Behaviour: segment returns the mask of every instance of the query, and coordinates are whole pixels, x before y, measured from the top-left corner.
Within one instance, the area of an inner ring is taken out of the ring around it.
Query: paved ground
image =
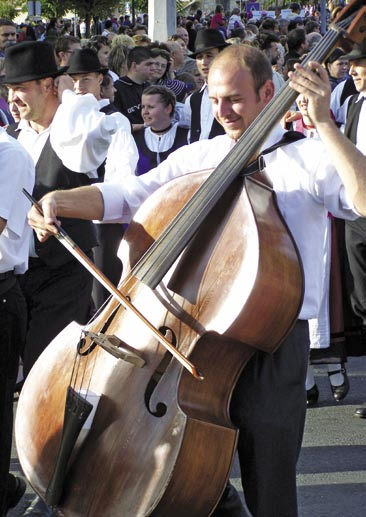
[[[366,497],[366,420],[355,418],[353,414],[355,409],[366,402],[366,357],[364,358],[351,358],[347,366],[351,386],[349,394],[343,402],[336,404],[332,398],[326,373],[324,368],[316,368],[316,379],[320,392],[319,405],[308,410],[304,440],[298,468],[299,517],[361,517],[366,515],[365,505]],[[25,495],[16,508],[8,513],[8,517],[21,517],[33,497],[32,491],[29,487]],[[240,490],[239,471],[235,464],[232,475],[232,482]],[[11,469],[19,474],[21,470],[14,450]]]

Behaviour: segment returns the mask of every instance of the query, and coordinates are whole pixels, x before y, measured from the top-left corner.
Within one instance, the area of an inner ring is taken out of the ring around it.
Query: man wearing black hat
[[[92,94],[97,99],[101,111],[110,115],[118,110],[106,99],[101,99],[101,86],[104,78],[108,73],[108,69],[101,67],[97,54],[93,49],[84,48],[74,52],[69,61],[67,73],[72,79],[74,92],[78,95]],[[104,163],[98,169],[99,181],[118,182],[130,174],[134,174],[138,159],[138,151],[134,140],[131,134],[131,124],[125,116],[119,113],[119,118],[123,123],[123,127],[119,132],[114,134]],[[117,222],[113,224],[95,224],[99,245],[94,251],[95,265],[116,285],[120,279],[122,271],[122,264],[117,255],[117,250],[124,233],[125,225]],[[93,300],[96,308],[99,308],[109,295],[108,291],[98,282],[93,280]]]
[[[208,94],[207,79],[211,63],[216,55],[224,48],[229,45],[224,39],[221,32],[215,29],[203,29],[197,33],[195,44],[195,51],[190,57],[195,58],[198,69],[206,82],[199,92],[195,92],[186,100],[180,124],[190,126],[190,141],[191,143],[196,141],[214,137],[224,133],[224,129],[220,125],[213,116],[212,107]]]
[[[56,78],[64,71],[57,68],[53,49],[49,44],[42,42],[23,42],[8,48],[5,53],[6,67],[5,83],[9,86],[9,99],[18,107],[21,119],[18,125],[9,126],[8,131],[30,153],[36,166],[36,184],[32,194],[37,200],[47,192],[56,188],[66,189],[89,184],[90,180],[87,174],[80,173],[65,166],[56,154],[50,141],[52,123],[60,103],[58,95]],[[44,246],[36,239],[31,239],[29,269],[21,279],[21,286],[28,305],[29,319],[24,351],[24,375],[26,376],[41,353],[55,336],[71,321],[76,320],[83,324],[89,319],[91,299],[92,278],[78,262],[70,257],[56,240]],[[75,219],[64,223],[84,251],[92,257],[92,249],[97,243],[93,222]],[[91,171],[90,175],[95,177],[95,172]]]
[[[348,326],[352,327],[352,341],[350,345],[350,351],[356,355],[366,354],[366,218],[360,218],[354,221],[345,221],[345,230],[346,254],[349,267],[349,276],[347,282],[348,291],[354,320]],[[342,106],[338,121],[345,123],[344,130],[345,134],[363,154],[366,154],[365,136],[366,128],[366,105],[364,101],[366,96],[366,37],[360,45],[356,45],[351,52],[342,57],[350,62],[349,73],[353,80],[357,93],[347,98]],[[355,416],[366,419],[366,407],[362,407],[355,410]]]

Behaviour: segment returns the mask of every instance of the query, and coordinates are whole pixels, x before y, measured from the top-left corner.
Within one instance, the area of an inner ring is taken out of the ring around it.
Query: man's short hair
[[[139,64],[142,62],[147,60],[151,58],[151,51],[149,48],[140,46],[136,46],[129,51],[127,58],[127,66],[129,70],[133,62],[134,63]]]
[[[212,63],[209,74],[215,68],[215,64],[226,59],[231,68],[231,64],[236,62],[244,69],[249,69],[253,79],[255,92],[258,94],[260,88],[264,85],[267,80],[272,80],[272,67],[268,58],[261,50],[252,46],[241,44],[243,45],[231,45],[224,49],[215,57]]]
[[[0,18],[0,26],[12,26],[16,27],[16,24],[12,21],[4,18]]]
[[[295,50],[299,48],[302,43],[303,45],[306,41],[306,35],[305,30],[301,28],[297,28],[290,31],[287,36],[287,41],[288,49],[291,50]]]
[[[57,55],[61,52],[67,52],[72,44],[79,43],[80,45],[80,40],[79,38],[75,36],[70,35],[68,36],[61,36],[56,40],[54,48],[55,50],[56,55]]]
[[[257,40],[260,49],[263,50],[268,50],[273,42],[278,43],[280,42],[280,38],[275,34],[271,32],[263,31],[261,31],[256,37],[256,42]]]

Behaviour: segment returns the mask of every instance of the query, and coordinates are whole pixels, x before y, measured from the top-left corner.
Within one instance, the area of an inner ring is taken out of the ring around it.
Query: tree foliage
[[[43,18],[47,18],[49,19],[64,16],[66,12],[74,6],[74,2],[71,0],[41,0],[41,14]]]
[[[0,0],[0,18],[4,18],[12,20],[17,16],[18,12],[17,8],[20,8],[22,4],[23,3],[18,0]]]

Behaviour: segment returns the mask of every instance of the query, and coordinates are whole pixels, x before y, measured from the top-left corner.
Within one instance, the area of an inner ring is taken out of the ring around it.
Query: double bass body
[[[295,246],[277,209],[272,191],[256,181],[236,179],[154,291],[133,276],[133,268],[146,250],[205,180],[209,172],[192,173],[172,181],[160,189],[144,203],[126,232],[122,248],[125,274],[118,288],[197,368],[204,380],[194,379],[131,313],[112,300],[86,330],[97,332],[109,321],[105,334],[114,335],[136,351],[146,362],[142,368],[116,358],[98,347],[88,356],[80,358],[78,380],[81,386],[101,395],[91,430],[77,441],[69,465],[61,500],[55,511],[61,515],[76,516],[207,516],[213,511],[228,479],[235,451],[237,432],[230,420],[229,411],[230,399],[238,377],[256,349],[272,353],[283,339],[296,319],[302,300],[302,271]],[[35,490],[44,498],[54,468],[62,432],[65,399],[81,330],[77,324],[71,324],[52,342],[39,359],[27,379],[19,401],[16,423],[17,447],[23,470]]]

